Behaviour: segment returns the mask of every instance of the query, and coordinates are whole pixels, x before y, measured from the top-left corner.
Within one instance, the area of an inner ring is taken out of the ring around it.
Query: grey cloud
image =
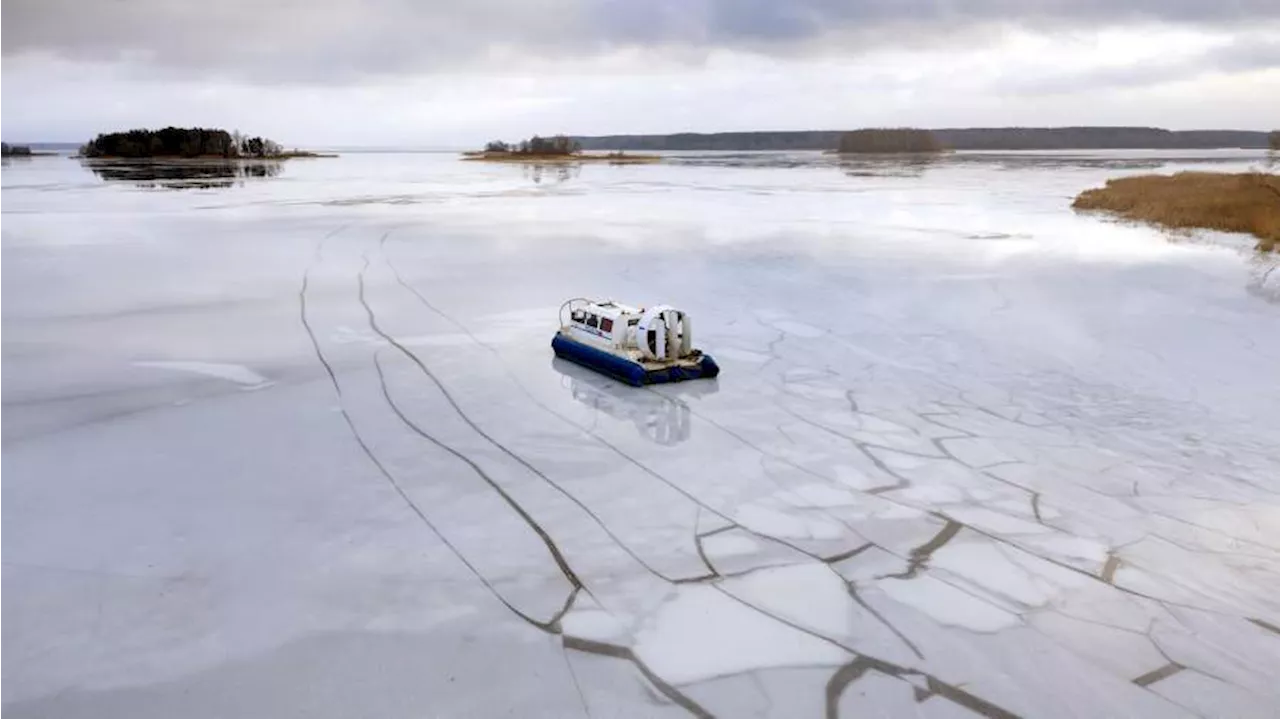
[[[834,31],[893,41],[881,34],[887,30],[938,34],[963,30],[978,24],[1001,23],[1041,26],[1111,25],[1147,21],[1217,25],[1236,25],[1280,17],[1280,4],[1272,0],[1225,0],[1217,3],[1200,0],[927,0],[705,0],[638,2],[633,0],[599,0],[587,2],[605,35],[628,39],[672,41],[684,40],[724,46],[778,42],[805,41]]]
[[[1273,36],[1245,33],[1226,45],[1210,49],[1195,55],[1174,60],[1153,60],[1127,65],[1066,74],[1041,74],[1033,78],[1022,78],[1002,83],[998,90],[1020,94],[1068,94],[1083,90],[1091,90],[1150,86],[1167,82],[1185,80],[1212,73],[1234,73],[1275,69],[1280,69],[1280,43]]]
[[[1024,0],[979,0],[964,3],[933,0],[462,0],[419,2],[408,0],[226,0],[202,3],[167,0],[7,0],[3,7],[3,54],[9,58],[35,53],[87,61],[144,60],[159,72],[227,76],[254,81],[348,82],[366,75],[416,74],[477,64],[499,64],[530,56],[563,57],[590,55],[612,48],[634,46],[659,49],[732,47],[784,54],[811,48],[849,52],[872,45],[962,36],[980,26],[1001,23],[1056,27],[1126,23],[1146,20],[1213,25],[1236,25],[1280,19],[1280,4],[1274,0],[1239,0],[1211,3],[1200,0]]]
[[[561,23],[576,10],[573,0],[541,0],[536,3],[505,2],[501,0],[460,0],[420,5],[409,0],[315,0],[220,0],[203,4],[168,0],[120,0],[88,3],[77,0],[11,0],[4,4],[3,51],[6,57],[38,52],[75,60],[101,61],[132,60],[168,69],[230,75],[249,80],[343,80],[366,73],[383,74],[426,69],[455,59],[472,59],[496,45],[509,44],[537,49],[546,43],[553,47],[570,36]]]
[[[1280,36],[1274,35],[1264,36],[1242,36],[1230,45],[1211,54],[1208,60],[1212,67],[1224,71],[1245,71],[1280,68]]]

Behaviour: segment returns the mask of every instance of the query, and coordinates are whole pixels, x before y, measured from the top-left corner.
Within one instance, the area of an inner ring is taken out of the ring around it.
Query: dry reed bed
[[[1181,172],[1173,175],[1145,175],[1108,180],[1105,187],[1087,190],[1076,197],[1072,206],[1079,210],[1100,210],[1116,214],[1126,219],[1144,221],[1175,229],[1191,229],[1195,228],[1248,233],[1258,238],[1257,250],[1274,252],[1280,244],[1280,176],[1258,172],[1239,173]]]

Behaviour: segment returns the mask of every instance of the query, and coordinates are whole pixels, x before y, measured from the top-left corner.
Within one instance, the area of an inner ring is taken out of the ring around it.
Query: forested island
[[[946,148],[932,131],[910,128],[896,128],[894,129],[865,129],[848,132],[841,135],[836,152],[843,154],[888,153],[934,153],[943,152]]]
[[[250,137],[220,129],[166,127],[158,130],[138,129],[121,132],[100,134],[80,148],[79,155],[86,158],[156,159],[169,158],[195,159],[199,158],[240,159],[286,159],[296,157],[321,157],[316,153],[295,150],[285,151],[281,145],[269,139],[257,136]]]
[[[942,146],[954,150],[1212,149],[1227,148],[1266,149],[1269,144],[1268,133],[1259,131],[1220,130],[1171,131],[1166,129],[1143,127],[1070,127],[1048,128],[1007,127],[1003,128],[950,128],[929,130]],[[838,150],[845,131],[804,131],[701,133],[684,133],[657,135],[580,136],[571,138],[585,150],[670,151],[827,150]]]
[[[27,157],[33,155],[29,146],[10,145],[7,143],[0,143],[0,156],[7,157]]]
[[[565,135],[546,137],[535,135],[516,144],[497,140],[488,143],[484,150],[463,153],[463,160],[484,161],[544,163],[551,162],[583,162],[592,161],[616,164],[637,164],[657,162],[662,159],[658,156],[629,154],[619,151],[603,154],[583,154],[581,143]]]

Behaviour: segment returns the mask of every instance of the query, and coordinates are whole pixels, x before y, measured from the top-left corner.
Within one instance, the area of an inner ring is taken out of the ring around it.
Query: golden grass
[[[1113,213],[1128,219],[1148,222],[1175,229],[1199,228],[1252,234],[1259,239],[1257,249],[1263,251],[1275,251],[1280,243],[1280,176],[1257,172],[1239,173],[1181,172],[1173,175],[1145,175],[1108,180],[1105,187],[1087,190],[1076,197],[1072,206],[1079,210],[1099,210]]]
[[[340,156],[335,153],[323,153],[311,151],[297,150],[286,151],[278,155],[269,156],[263,159],[270,159],[274,160],[283,159],[306,158],[336,158]]]
[[[622,154],[618,153],[606,154],[543,154],[479,151],[463,152],[463,160],[474,161],[507,162],[533,164],[558,164],[588,162],[601,162],[611,164],[647,164],[661,162],[662,157],[657,155]]]

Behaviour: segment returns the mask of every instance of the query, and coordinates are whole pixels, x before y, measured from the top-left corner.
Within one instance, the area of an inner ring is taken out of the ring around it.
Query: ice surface
[[[886,579],[875,585],[893,600],[917,610],[943,625],[955,626],[978,632],[992,632],[1015,626],[1019,623],[1018,616],[976,597],[954,586],[927,576],[916,579]]]
[[[904,168],[890,161],[847,162],[814,153],[675,156],[668,164],[557,171],[459,162],[449,154],[353,153],[223,188],[169,189],[104,181],[65,157],[4,164],[3,712],[12,717],[417,716],[1268,716],[1280,705],[1280,383],[1268,382],[1280,359],[1276,258],[1250,257],[1239,240],[1207,233],[1192,241],[1068,210],[1069,197],[1120,173],[1257,166],[1257,152],[957,154]],[[718,380],[633,389],[552,357],[548,345],[560,302],[581,295],[673,304],[692,313],[697,343],[723,365]]]
[[[718,558],[722,557],[754,554],[760,550],[760,543],[748,537],[732,534],[723,533],[704,538],[702,542],[705,550],[709,556]]]
[[[136,366],[183,371],[228,380],[252,389],[262,388],[270,383],[267,379],[247,367],[232,364],[201,362],[163,361],[140,361],[132,363]]]
[[[848,652],[820,639],[780,623],[757,611],[715,586],[681,588],[674,598],[660,608],[649,625],[642,629],[637,636],[635,651],[657,674],[673,684],[684,684],[766,667],[837,665],[848,659]]]
[[[720,585],[723,589],[751,606],[831,638],[842,638],[850,633],[856,607],[839,575],[822,563],[807,564],[765,569],[727,580]]]
[[[807,484],[794,488],[782,497],[788,499],[798,506],[807,507],[823,507],[827,508],[851,505],[857,503],[856,497],[852,493],[821,484]]]
[[[759,504],[751,504],[740,507],[734,518],[740,525],[749,530],[774,537],[797,539],[833,539],[841,536],[841,530],[835,523],[821,519],[806,519],[776,508]]]

